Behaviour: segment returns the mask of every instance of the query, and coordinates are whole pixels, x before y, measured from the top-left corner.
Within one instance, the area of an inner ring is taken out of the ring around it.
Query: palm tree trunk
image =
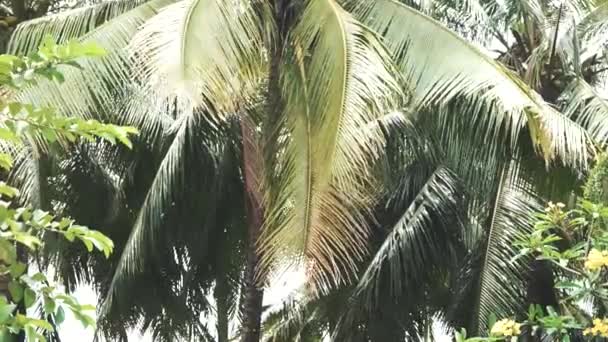
[[[243,316],[241,342],[259,342],[260,336],[263,296],[263,289],[258,286],[256,274],[259,256],[257,253],[256,242],[259,236],[263,220],[263,208],[259,186],[262,175],[262,163],[263,157],[255,140],[255,133],[251,121],[241,120],[241,129],[243,144],[244,178],[248,195],[246,201],[249,226],[249,244],[247,254],[247,263],[245,273],[245,285],[242,300],[241,312]],[[266,109],[269,115],[276,117],[283,114],[280,83],[280,66],[282,58],[284,39],[294,22],[293,6],[289,6],[289,0],[270,0],[278,30],[273,43],[268,48],[269,68],[269,73],[266,96]]]
[[[217,342],[228,342],[228,311],[225,302],[217,302]]]
[[[222,274],[217,281],[214,291],[214,295],[216,303],[217,329],[217,342],[228,342],[229,332],[229,318],[228,295],[228,285],[226,281],[226,277]]]
[[[261,155],[257,146],[253,125],[248,118],[242,118],[241,123],[243,166],[246,195],[246,207],[248,226],[248,243],[244,285],[241,306],[242,321],[241,332],[241,342],[258,342],[260,338],[260,331],[263,296],[263,289],[258,286],[256,276],[259,256],[258,258],[256,243],[260,232],[263,220],[263,211],[260,191],[259,186],[259,180],[261,176]]]
[[[258,287],[255,281],[255,276],[257,261],[257,254],[255,251],[255,246],[250,245],[247,254],[247,261],[245,277],[244,298],[241,311],[243,316],[241,342],[258,342],[260,339],[261,317],[262,311],[263,293],[263,289]]]

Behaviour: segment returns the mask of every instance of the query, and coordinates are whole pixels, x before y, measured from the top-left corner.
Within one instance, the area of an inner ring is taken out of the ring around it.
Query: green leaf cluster
[[[29,207],[18,207],[19,190],[4,182],[0,182],[0,281],[6,284],[7,292],[0,295],[0,337],[25,332],[28,341],[46,341],[45,334],[51,331],[65,319],[65,310],[69,310],[86,327],[95,327],[95,319],[91,312],[95,310],[94,306],[80,304],[75,298],[66,294],[41,273],[29,274],[28,267],[18,251],[22,247],[29,254],[35,254],[43,247],[45,234],[57,234],[72,242],[79,239],[89,252],[96,250],[102,252],[106,258],[112,253],[114,246],[112,241],[100,232],[77,224],[70,218],[60,218],[47,211]],[[79,60],[84,57],[103,56],[105,52],[96,45],[88,43],[84,44],[73,41],[58,46],[51,38],[46,38],[37,52],[24,57],[0,54],[0,139],[2,143],[17,145],[32,139],[40,140],[47,144],[60,144],[73,143],[81,139],[89,141],[104,140],[113,144],[120,143],[131,148],[130,136],[138,133],[134,128],[101,123],[97,121],[59,115],[53,109],[20,102],[14,99],[13,92],[26,87],[35,87],[40,77],[61,82],[65,81],[58,67],[62,64],[81,69]],[[38,304],[42,307],[44,319],[32,317],[18,310],[19,302],[26,309]],[[9,171],[13,164],[13,156],[3,152],[0,156],[0,170]]]
[[[608,206],[584,199],[580,199],[574,208],[569,209],[562,203],[549,203],[543,212],[537,213],[533,229],[530,234],[514,243],[519,249],[519,253],[511,262],[523,257],[530,256],[536,259],[549,262],[553,267],[557,282],[554,287],[558,290],[559,307],[543,307],[535,303],[529,307],[527,319],[519,323],[535,336],[545,336],[563,341],[570,341],[572,335],[577,332],[592,339],[596,337],[608,338],[608,330],[593,329],[599,325],[601,329],[604,317],[602,315],[608,303]],[[511,340],[515,342],[519,336],[497,336],[492,333],[495,319],[489,319],[489,336],[467,338],[464,330],[456,334],[456,341],[461,342],[483,342]],[[592,312],[581,303],[590,303]]]

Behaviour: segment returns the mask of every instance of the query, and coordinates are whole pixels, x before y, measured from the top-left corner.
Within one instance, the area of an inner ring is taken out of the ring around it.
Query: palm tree
[[[410,184],[415,179],[427,180],[426,187],[413,188],[409,185],[405,193],[395,186],[387,187],[409,202],[409,209],[394,228],[388,223],[386,238],[362,276],[351,303],[349,311],[362,312],[363,321],[344,325],[346,330],[379,322],[372,316],[390,303],[413,300],[428,293],[423,273],[445,280],[441,289],[434,289],[430,299],[418,305],[397,307],[396,314],[428,312],[432,315],[438,314],[451,322],[454,327],[465,327],[474,332],[485,332],[488,314],[524,316],[529,302],[555,306],[552,270],[546,264],[521,260],[513,265],[508,262],[518,253],[511,244],[530,229],[529,213],[539,208],[539,199],[570,201],[570,192],[578,194],[586,168],[574,169],[553,164],[549,171],[530,154],[531,148],[505,149],[488,149],[486,137],[479,137],[475,121],[457,122],[451,118],[441,121],[429,134],[438,144],[439,166],[446,167],[455,174],[454,185],[464,184],[465,203],[458,211],[465,214],[463,243],[451,245],[468,252],[455,278],[452,266],[444,266],[443,277],[426,271],[430,264],[424,260],[433,260],[432,265],[445,265],[445,245],[437,245],[437,237],[429,238],[430,232],[441,231],[441,225],[431,222],[446,215],[444,208],[450,208],[450,191],[442,191],[430,197],[428,189],[441,188],[435,177],[420,176],[430,163],[410,158],[402,163],[418,170],[414,172],[401,171],[396,174]],[[500,45],[496,60],[512,70],[520,82],[535,90],[548,103],[585,128],[601,147],[606,139],[605,120],[606,110],[603,89],[605,69],[601,46],[605,40],[605,5],[582,2],[547,3],[534,1],[497,3],[489,2],[438,2],[411,5],[434,16],[463,35],[471,42],[495,48]],[[390,336],[397,336],[406,327],[425,327],[424,322],[428,317],[406,317]],[[423,131],[430,124],[418,121],[414,125]],[[424,284],[407,284],[408,275],[418,281]],[[412,289],[423,289],[422,293],[412,295]],[[424,336],[423,331],[418,331],[411,336]],[[499,141],[505,130],[497,130]],[[425,34],[430,31],[418,25]],[[428,147],[427,153],[438,153]],[[390,327],[382,326],[383,331],[389,331]]]
[[[196,184],[180,195],[189,205],[164,212],[163,224],[181,230],[180,234],[169,234],[162,236],[166,247],[156,252],[153,260],[148,260],[146,270],[133,278],[124,291],[130,295],[114,306],[100,325],[104,330],[99,332],[111,340],[126,340],[128,327],[136,327],[149,331],[156,340],[190,339],[210,335],[211,326],[201,324],[201,314],[209,316],[223,303],[225,312],[216,316],[228,319],[234,314],[242,274],[245,234],[239,162],[240,147],[231,141],[199,136],[199,149],[194,160],[190,160],[185,178],[189,184]],[[69,151],[54,154],[46,165],[48,172],[44,178],[34,177],[41,164],[29,163],[17,163],[13,181],[34,180],[23,185],[24,195],[44,193],[39,191],[38,183],[46,183],[47,198],[52,201],[54,209],[94,226],[102,226],[120,248],[125,244],[137,215],[136,209],[140,206],[155,173],[154,160],[157,156],[141,147],[135,153],[135,157],[126,151],[84,144],[71,147]],[[61,276],[66,286],[71,289],[83,283],[92,284],[100,294],[107,290],[120,255],[111,256],[110,260],[87,256],[81,246],[70,246],[62,241],[49,240],[47,254],[42,257],[43,267],[51,263]],[[208,193],[213,202],[200,202],[200,193]],[[218,328],[218,340],[222,340],[220,332],[230,332],[226,326]],[[214,299],[215,307],[209,303],[210,297]]]
[[[91,116],[138,126],[142,131],[141,148],[159,159],[147,181],[126,177],[133,170],[123,166],[108,180],[119,178],[119,194],[137,183],[145,195],[128,206],[136,212],[122,223],[130,235],[118,262],[110,268],[113,279],[103,287],[106,314],[129,302],[135,284],[141,284],[159,259],[169,264],[162,282],[189,272],[178,268],[181,261],[204,268],[207,262],[189,257],[200,247],[192,235],[210,236],[210,228],[196,228],[179,220],[198,222],[205,208],[219,218],[227,213],[213,207],[216,191],[205,191],[208,179],[199,176],[224,174],[228,165],[220,163],[223,141],[240,139],[237,163],[230,163],[238,176],[227,183],[240,189],[246,226],[244,275],[242,341],[258,340],[263,280],[286,263],[302,264],[310,280],[310,291],[315,298],[352,282],[366,266],[370,237],[380,238],[379,248],[354,292],[365,295],[381,275],[393,284],[391,292],[397,295],[422,280],[412,276],[429,266],[445,272],[445,243],[435,244],[433,227],[459,226],[459,221],[435,216],[465,214],[466,246],[484,261],[475,317],[482,322],[492,300],[515,297],[496,297],[501,290],[515,291],[516,285],[496,276],[503,249],[519,230],[510,227],[533,207],[519,192],[529,193],[526,182],[541,163],[535,152],[549,162],[584,171],[593,152],[591,139],[581,126],[546,102],[535,88],[453,31],[415,8],[390,0],[362,1],[309,0],[295,1],[142,0],[112,2],[113,16],[93,6],[24,23],[17,29],[10,44],[11,52],[28,53],[46,33],[55,34],[58,40],[73,38],[98,42],[110,52],[100,60],[83,61],[82,71],[66,71],[66,81],[60,85],[48,81],[19,95],[22,99],[57,108],[72,115]],[[385,193],[382,181],[399,186],[388,203],[391,213],[380,226],[371,219]],[[113,155],[98,143],[83,155],[101,153],[110,157],[93,159],[106,164]],[[449,6],[462,11],[462,3],[444,5],[446,25],[454,22]],[[239,131],[218,139],[236,116],[239,120]],[[601,111],[587,113],[585,121],[598,123]],[[153,309],[131,311],[132,317],[147,316]],[[382,179],[382,164],[395,172]],[[465,188],[466,202],[455,189]],[[196,165],[202,155],[211,162]],[[40,174],[40,163],[34,163],[34,173]],[[387,261],[392,265],[388,273],[382,270]],[[521,272],[508,269],[516,280]],[[221,270],[209,279],[216,282]]]
[[[433,321],[445,320],[457,327],[466,326],[477,330],[477,324],[484,328],[488,313],[504,314],[525,311],[525,291],[527,284],[527,260],[520,260],[515,266],[508,263],[517,252],[511,245],[529,229],[528,215],[539,208],[538,198],[526,185],[524,176],[504,154],[508,148],[503,147],[493,155],[482,154],[484,138],[471,133],[476,127],[463,128],[463,117],[451,117],[447,123],[428,118],[399,130],[401,135],[392,136],[389,152],[392,157],[385,165],[390,182],[385,187],[390,190],[377,207],[372,249],[376,254],[363,263],[359,283],[341,289],[341,297],[328,296],[311,303],[305,295],[303,301],[308,311],[300,316],[311,321],[296,321],[289,315],[278,318],[274,315],[266,336],[268,340],[282,341],[289,332],[307,332],[306,325],[320,326],[336,340],[373,341],[427,340]],[[450,134],[451,130],[458,132],[459,136]]]

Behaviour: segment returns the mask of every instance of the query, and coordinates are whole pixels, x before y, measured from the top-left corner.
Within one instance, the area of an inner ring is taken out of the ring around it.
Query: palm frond
[[[41,177],[40,177],[36,153],[35,153],[29,148],[22,148],[14,157],[14,165],[9,174],[8,183],[18,188],[20,191],[19,201],[26,205],[39,205],[41,201],[42,190],[40,184]]]
[[[357,286],[356,295],[362,296],[372,303],[378,298],[379,283],[384,280],[383,276],[388,276],[390,284],[389,288],[393,296],[398,297],[402,295],[411,279],[421,272],[427,272],[426,267],[443,261],[449,255],[450,245],[446,246],[440,241],[449,241],[445,236],[458,236],[457,229],[454,225],[454,218],[457,226],[462,206],[459,198],[457,181],[449,170],[442,168],[438,168],[415,197],[403,215],[391,230],[365,271],[361,277]]]
[[[19,195],[18,199],[20,203],[24,205],[37,203],[38,196],[38,179],[35,164],[35,154],[33,150],[26,145],[15,145],[6,141],[0,141],[0,152],[9,156],[13,161],[12,168],[5,175],[5,181],[9,184],[19,189]]]
[[[169,262],[158,259],[158,249],[164,249],[166,245],[177,246],[174,252],[165,252],[179,260],[164,267],[161,275],[180,285],[176,288],[168,284],[170,292],[181,288],[178,300],[188,307],[197,298],[186,291],[207,291],[220,273],[230,281],[238,283],[242,273],[245,235],[243,192],[240,163],[241,157],[237,152],[231,137],[236,136],[232,131],[215,131],[201,113],[195,112],[190,115],[179,117],[175,133],[167,140],[168,146],[158,167],[154,169],[151,182],[144,188],[145,198],[139,203],[136,218],[129,227],[130,233],[115,267],[112,271],[112,280],[102,291],[106,296],[103,305],[103,315],[109,315],[114,309],[123,310],[137,304],[130,304],[125,308],[125,303],[129,303],[129,299],[124,297],[141,278],[151,273],[150,264],[162,266]],[[153,318],[165,310],[150,303],[141,313],[143,317]],[[179,303],[175,303],[175,308],[182,310]],[[171,306],[171,300],[164,304]]]
[[[20,24],[12,34],[8,47],[8,52],[19,55],[26,55],[36,50],[47,35],[55,38],[57,42],[63,42],[80,37],[108,21],[150,0],[108,0],[98,3],[89,5],[27,21]]]
[[[388,60],[375,36],[352,17],[333,0],[308,1],[291,36],[294,48],[286,53],[289,57],[285,63],[283,80],[287,137],[287,145],[281,153],[283,164],[278,166],[280,175],[266,185],[278,195],[269,199],[267,222],[260,241],[261,268],[267,272],[278,259],[304,263],[317,291],[326,291],[334,284],[348,281],[356,269],[356,260],[360,260],[365,253],[366,219],[363,211],[373,200],[373,191],[369,189],[371,172],[369,162],[379,155],[383,137],[379,129],[361,129],[389,110],[393,94],[399,94],[397,85],[390,74]],[[277,165],[267,167],[272,174],[277,170]]]
[[[500,317],[521,313],[526,310],[525,303],[525,292],[529,267],[527,258],[514,259],[518,252],[514,242],[525,237],[531,230],[531,215],[540,209],[540,204],[526,183],[519,178],[517,169],[506,167],[502,173],[486,231],[486,238],[482,240],[475,254],[477,259],[470,264],[468,271],[463,271],[464,284],[469,281],[468,291],[472,292],[472,297],[459,296],[463,302],[459,304],[466,308],[471,308],[471,303],[476,303],[473,310],[471,326],[474,331],[479,332],[485,331],[490,314],[495,314]]]
[[[584,17],[580,21],[577,25],[577,32],[580,37],[581,55],[581,60],[584,61],[602,51],[605,43],[608,39],[608,25],[605,18],[608,16],[608,3],[599,3],[599,5],[592,10]]]
[[[162,112],[177,103],[177,116],[183,111],[188,112],[196,108],[206,108],[211,120],[217,122],[219,113],[233,112],[240,103],[250,95],[261,78],[262,54],[264,47],[264,29],[251,2],[240,0],[229,2],[214,0],[187,0],[168,6],[144,25],[130,43],[128,48],[132,53],[132,60],[135,66],[133,75],[136,79],[138,95],[128,104],[126,116],[140,116],[150,112]]]
[[[49,107],[53,108],[63,115],[87,117],[113,118],[117,122],[126,120],[118,120],[113,116],[120,112],[122,104],[121,96],[129,95],[130,71],[129,57],[125,49],[129,42],[145,21],[152,17],[162,8],[173,0],[153,0],[136,7],[116,17],[78,39],[84,42],[93,42],[106,50],[108,55],[100,58],[90,58],[79,61],[82,68],[65,67],[60,69],[65,77],[65,81],[61,83],[44,79],[40,79],[35,87],[27,87],[16,95],[17,99],[25,103],[29,103],[42,107]]]
[[[496,181],[494,175],[514,151],[509,141],[510,137],[509,132],[496,124],[497,118],[490,120],[473,116],[472,120],[462,103],[456,101],[453,105],[442,110],[422,112],[415,123],[423,133],[432,149],[438,150],[434,154],[440,157],[434,157],[455,173],[463,184],[462,189],[471,200],[478,200],[485,201],[487,193],[492,191]]]
[[[142,270],[146,256],[144,252],[146,248],[158,233],[162,225],[162,213],[171,205],[178,191],[185,185],[181,183],[185,166],[183,157],[188,146],[188,138],[195,128],[196,119],[195,115],[188,115],[179,121],[180,125],[169,147],[149,189],[146,197],[122,254],[110,286],[109,292],[104,301],[104,309],[105,313],[113,303],[116,289],[131,276]]]
[[[608,127],[607,123],[608,115],[608,101],[603,97],[589,84],[583,79],[579,77],[574,79],[565,91],[563,95],[566,106],[564,110],[565,114],[580,124],[587,129],[590,135],[600,143],[605,144],[608,139]]]
[[[484,116],[488,121],[493,120],[496,125],[507,128],[511,135],[510,144],[516,144],[522,128],[527,124],[532,140],[542,153],[547,161],[557,158],[569,165],[586,168],[590,152],[590,142],[584,130],[563,117],[543,101],[541,97],[498,62],[436,21],[412,9],[393,0],[363,1],[350,1],[354,12],[366,24],[383,35],[384,41],[391,52],[414,95],[414,106],[445,105],[456,98],[466,98],[471,102],[464,107],[470,115]]]
[[[102,58],[81,60],[82,70],[69,67],[62,70],[67,79],[62,83],[46,80],[39,80],[35,87],[28,87],[16,94],[16,98],[25,103],[29,103],[39,106],[48,106],[53,108],[63,115],[74,115],[84,117],[98,116],[106,119],[117,110],[116,96],[128,78],[128,58],[123,50],[130,38],[144,21],[154,15],[158,9],[166,5],[171,0],[154,0],[133,8],[79,38],[83,41],[97,43],[109,51],[108,55]],[[32,139],[28,148],[23,150],[30,154],[20,159],[17,167],[12,170],[12,180],[22,187],[23,193],[22,199],[30,203],[40,203],[38,175],[41,171],[36,160],[48,151],[38,151],[41,146],[36,139]],[[20,44],[21,38],[26,39],[28,30],[37,31],[37,25],[45,26],[44,21],[40,22],[35,21],[23,31],[24,37],[15,37],[14,44]],[[105,7],[105,12],[109,11],[114,15],[119,8]],[[125,5],[120,8],[126,10],[129,8]],[[38,152],[26,151],[33,148]]]
[[[321,341],[324,333],[323,328],[324,323],[318,312],[320,305],[303,294],[296,292],[288,297],[283,303],[282,307],[269,313],[264,320],[262,328],[263,334],[262,341],[267,342],[298,341]]]

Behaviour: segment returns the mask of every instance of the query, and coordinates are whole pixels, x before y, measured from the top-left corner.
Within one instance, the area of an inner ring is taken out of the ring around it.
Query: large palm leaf
[[[589,156],[589,139],[584,130],[547,105],[538,94],[528,87],[514,74],[479,49],[455,34],[436,21],[406,6],[392,0],[382,0],[370,2],[349,2],[353,10],[362,21],[383,35],[384,41],[394,57],[415,97],[415,106],[443,105],[457,97],[469,99],[463,104],[472,117],[478,116],[505,128],[511,133],[511,143],[515,143],[523,127],[527,124],[532,141],[539,147],[548,161],[557,157],[568,165],[586,167]]]
[[[574,120],[575,120],[588,130],[590,135],[599,143],[606,143],[608,136],[608,127],[606,127],[606,117],[608,114],[608,103],[605,98],[592,86],[580,77],[576,77],[562,95],[566,114]]]
[[[526,310],[526,298],[527,278],[529,270],[528,261],[522,258],[515,260],[515,256],[519,253],[513,243],[525,237],[531,229],[531,214],[539,209],[539,203],[527,184],[521,180],[517,170],[512,167],[505,167],[501,173],[485,231],[484,238],[480,239],[478,248],[474,250],[470,261],[462,272],[462,277],[465,291],[470,291],[470,297],[461,292],[456,295],[463,302],[458,305],[468,313],[463,315],[461,310],[458,316],[453,317],[459,324],[468,324],[472,331],[483,332],[487,327],[488,318],[493,314],[502,317],[507,315],[520,314]]]
[[[483,210],[488,191],[502,193],[495,171],[507,166],[517,149],[526,149],[532,141],[548,161],[557,158],[565,164],[585,169],[591,145],[585,130],[551,107],[513,73],[437,21],[393,0],[345,1],[343,8],[334,0],[309,0],[289,7],[288,33],[282,39],[279,84],[267,85],[264,54],[275,49],[273,20],[261,22],[269,14],[266,2],[202,0],[177,2],[153,0],[99,26],[76,26],[65,35],[76,36],[92,27],[83,40],[99,40],[111,54],[98,61],[85,62],[85,70],[67,74],[67,82],[60,86],[51,82],[43,83],[39,91],[26,91],[20,96],[36,103],[53,105],[66,114],[98,115],[139,126],[146,141],[163,142],[169,140],[144,196],[133,231],[113,282],[111,293],[117,295],[134,284],[131,279],[146,279],[145,266],[153,262],[151,248],[173,233],[180,234],[189,229],[168,231],[162,214],[184,205],[180,192],[185,189],[185,174],[200,141],[192,138],[203,131],[211,137],[219,133],[233,110],[248,106],[259,83],[279,92],[281,106],[267,109],[281,118],[269,126],[263,121],[255,131],[276,138],[265,141],[268,160],[264,185],[266,222],[260,245],[263,273],[284,262],[303,262],[320,293],[352,279],[366,254],[370,210],[378,199],[373,164],[384,152],[382,127],[374,121],[410,98],[402,95],[397,82],[411,95],[410,109],[427,140],[423,147],[444,158],[451,171],[475,203],[468,208],[477,218],[523,215],[529,207],[492,200],[503,206],[492,216]],[[429,190],[417,193],[424,183],[452,191],[445,177],[406,179],[414,196],[421,196],[399,229],[395,229],[362,283],[371,286],[386,259],[396,265],[392,288],[397,295],[409,284],[411,267],[422,267],[435,258],[432,251],[419,247],[429,243],[433,230],[441,199],[452,200],[447,194]],[[485,315],[494,285],[492,272],[501,263],[490,253],[482,268],[480,318]],[[546,20],[534,0],[524,3],[538,24]],[[491,231],[497,231],[507,219],[491,219]],[[489,139],[490,143],[472,139],[477,145],[462,139],[466,134]],[[207,166],[211,175],[219,170],[216,155]],[[86,12],[81,18],[106,18],[102,12]],[[398,148],[396,152],[407,158],[416,155]],[[204,145],[204,153],[214,155],[212,146]],[[398,258],[395,251],[419,258]],[[36,32],[36,24],[22,31]],[[410,232],[403,240],[403,230]],[[106,303],[116,303],[117,296]]]
[[[172,228],[158,232],[162,245],[147,259],[146,268],[115,284],[105,312],[99,325],[102,333],[109,338],[119,339],[122,328],[150,329],[159,340],[171,340],[178,335],[183,337],[201,333],[200,313],[211,313],[212,307],[205,296],[222,276],[228,306],[233,307],[241,276],[244,237],[247,232],[242,222],[244,218],[238,147],[224,134],[216,136],[201,136],[201,132],[188,132],[187,142],[183,144],[184,170],[179,174],[187,186],[177,195],[173,194],[171,203],[159,218],[159,225]],[[110,196],[107,202],[97,171],[89,167],[90,162],[80,159],[65,165],[61,172],[66,181],[53,183],[60,195],[57,199],[67,204],[64,213],[71,214],[80,222],[100,228],[114,239],[118,251],[124,250],[140,206],[157,173],[158,164],[154,163],[155,155],[138,148],[139,157],[126,170],[120,161],[113,163],[101,158],[96,161],[118,173],[125,172],[122,176],[121,198]],[[52,243],[52,261],[68,287],[84,282],[92,284],[103,299],[107,297],[121,254],[114,255],[108,260],[89,256],[82,248],[75,248],[61,244],[55,249]],[[82,195],[95,189],[96,196]],[[202,193],[207,194],[209,202],[200,197]],[[122,157],[116,153],[110,160]],[[117,214],[107,214],[117,209]]]
[[[380,288],[387,289],[379,285],[384,275],[389,275],[390,290],[393,296],[400,297],[406,289],[411,289],[413,279],[420,278],[417,274],[430,272],[428,266],[441,264],[447,260],[452,260],[449,250],[454,247],[446,236],[458,236],[460,230],[458,226],[463,204],[458,189],[458,182],[450,171],[440,167],[428,178],[427,182],[412,201],[403,215],[397,222],[375,254],[364,274],[360,278],[357,291],[370,303],[374,302]]]
[[[17,28],[12,34],[8,47],[8,51],[12,53],[26,55],[36,50],[41,42],[49,35],[55,38],[60,42],[64,42],[71,39],[78,38],[93,30],[107,21],[111,20],[148,1],[149,0],[119,0],[117,1],[105,1],[87,5],[70,10],[49,15],[22,23]]]
[[[147,257],[151,255],[148,251],[156,243],[163,224],[161,214],[171,207],[183,188],[187,186],[183,181],[183,169],[188,161],[188,151],[192,151],[197,146],[190,139],[198,134],[202,122],[217,123],[217,119],[226,124],[228,116],[226,110],[235,109],[236,104],[248,101],[245,94],[257,80],[252,74],[257,73],[260,57],[261,28],[256,25],[256,13],[243,2],[243,6],[216,1],[202,0],[182,2],[169,6],[144,26],[132,42],[131,48],[136,52],[133,56],[138,65],[134,72],[139,96],[129,104],[126,115],[154,113],[175,116],[173,127],[175,134],[148,192],[118,266],[106,303],[111,304],[117,288],[133,274],[142,270]],[[216,128],[205,126],[210,130],[206,133],[212,135]],[[209,54],[202,54],[203,46]],[[209,165],[213,171],[215,166]]]
[[[65,76],[65,81],[60,84],[56,81],[40,80],[36,87],[29,87],[20,92],[17,96],[21,101],[41,106],[49,106],[56,109],[60,114],[87,117],[96,117],[106,120],[110,118],[114,121],[126,124],[135,124],[144,129],[148,138],[155,136],[151,132],[155,132],[162,123],[153,116],[147,118],[145,125],[141,125],[141,120],[115,115],[123,111],[125,101],[121,97],[125,92],[134,95],[132,89],[128,86],[130,82],[130,71],[129,56],[126,47],[141,25],[156,14],[159,10],[171,2],[171,0],[154,0],[142,4],[85,33],[78,39],[84,42],[93,42],[106,50],[108,54],[102,58],[86,59],[78,62],[83,68],[66,67],[61,70]],[[23,29],[24,35],[30,30],[35,31],[38,26],[34,25]],[[60,37],[62,32],[58,27],[57,31],[50,30]],[[43,20],[39,25],[45,28],[47,24]],[[85,16],[76,18],[80,20],[87,20]]]
[[[256,9],[249,1],[237,1],[233,3],[226,3],[219,1],[199,0],[201,1],[181,1],[167,7],[145,24],[131,42],[129,48],[136,66],[134,73],[143,99],[138,98],[129,110],[142,111],[141,106],[150,101],[154,104],[153,109],[164,111],[177,100],[179,110],[202,107],[207,109],[206,113],[210,115],[220,115],[235,110],[238,105],[260,80],[260,71],[264,32]]]
[[[287,57],[284,68],[283,95],[285,104],[283,121],[288,133],[288,142],[283,151],[277,151],[275,146],[266,146],[282,154],[279,170],[280,178],[276,181],[266,184],[271,194],[273,188],[279,189],[268,203],[268,220],[261,239],[262,269],[266,272],[277,261],[303,262],[318,291],[326,291],[334,284],[347,281],[354,274],[356,261],[364,255],[367,230],[362,209],[373,203],[373,195],[370,191],[370,174],[369,163],[378,153],[382,137],[379,130],[360,130],[389,108],[391,97],[399,93],[397,85],[391,76],[387,58],[373,33],[359,23],[333,0],[307,1],[290,36],[292,50],[285,53]],[[277,166],[270,165],[269,172],[275,172]]]

